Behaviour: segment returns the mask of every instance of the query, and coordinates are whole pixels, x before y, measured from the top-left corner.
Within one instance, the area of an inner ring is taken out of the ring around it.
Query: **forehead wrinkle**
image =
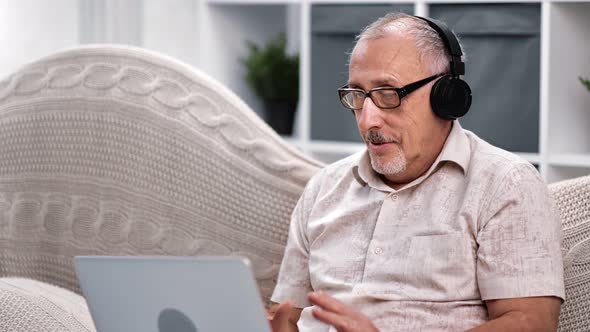
[[[389,77],[373,79],[370,82],[372,86],[378,86],[391,85],[393,86],[397,84],[398,82],[398,80],[392,75],[386,75],[391,77]]]
[[[349,72],[348,86],[361,86],[365,84],[368,84],[373,87],[378,86],[389,85],[393,86],[401,84],[400,79],[396,72],[389,71],[385,68],[381,68],[378,70],[363,70],[357,66],[353,66]],[[356,75],[351,75],[354,70],[356,70]]]
[[[352,50],[348,65],[349,69],[349,86],[362,86],[370,83],[370,87],[363,88],[370,88],[382,86],[399,86],[403,85],[404,81],[401,74],[396,68],[395,64],[401,55],[405,57],[404,48],[408,46],[401,42],[396,42],[392,41],[391,45],[383,52],[376,53],[375,46],[372,42],[377,41],[384,42],[384,39],[392,38],[399,38],[404,41],[413,39],[409,37],[401,36],[396,31],[389,31],[383,36],[359,41]],[[362,74],[353,78],[350,74],[354,71]],[[369,61],[371,68],[366,68],[366,61]]]
[[[387,53],[385,54],[390,55],[388,60],[387,61],[386,66],[384,66],[384,70],[387,69],[392,69],[396,66],[391,65],[402,52],[402,47],[399,46],[394,49],[392,53]],[[386,74],[390,76],[393,78],[394,82],[398,84],[402,84],[404,83],[399,74],[399,72],[395,71],[397,72],[390,72]],[[415,59],[418,61],[412,61],[415,62],[419,67],[421,63],[419,59]],[[404,37],[407,39],[413,39],[410,37]]]
[[[400,84],[398,79],[393,75],[386,73],[383,77],[375,78],[371,79],[368,83],[369,83],[369,87],[363,87],[364,84],[360,82],[354,81],[349,79],[348,84],[349,87],[353,87],[370,88],[388,86],[394,86],[394,87]]]
[[[401,84],[399,74],[394,70],[395,66],[394,65],[396,60],[402,52],[401,47],[392,47],[383,52],[372,55],[377,58],[373,65],[378,64],[378,68],[373,68],[376,72],[379,71],[378,75],[371,75],[369,83],[374,86],[377,85],[390,85]],[[367,40],[361,49],[363,51],[356,54],[361,59],[366,60],[366,57],[372,52],[376,52],[376,50],[371,51],[370,42],[373,40]],[[374,39],[375,40],[384,39],[386,36]]]

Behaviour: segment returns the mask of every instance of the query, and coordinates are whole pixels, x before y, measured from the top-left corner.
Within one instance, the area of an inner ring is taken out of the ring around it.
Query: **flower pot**
[[[297,105],[296,103],[287,102],[279,101],[264,101],[265,120],[278,134],[283,135],[291,135],[293,130],[294,116],[296,111]]]

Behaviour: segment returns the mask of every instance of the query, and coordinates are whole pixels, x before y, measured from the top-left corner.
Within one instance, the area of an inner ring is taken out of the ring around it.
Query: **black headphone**
[[[437,32],[450,54],[450,75],[444,76],[435,82],[431,91],[430,98],[431,108],[436,115],[447,120],[453,120],[464,116],[468,111],[471,105],[472,100],[471,89],[467,83],[459,77],[465,74],[465,65],[461,58],[462,54],[461,48],[456,37],[446,24],[438,20],[415,16],[415,17],[424,21]]]

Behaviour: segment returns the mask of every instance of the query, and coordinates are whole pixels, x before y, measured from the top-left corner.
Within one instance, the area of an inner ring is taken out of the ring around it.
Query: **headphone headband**
[[[416,16],[415,17],[424,21],[432,28],[437,32],[450,54],[451,58],[450,64],[451,76],[456,77],[465,74],[465,65],[461,58],[463,54],[461,48],[457,39],[451,30],[447,26],[444,22],[435,19]]]
[[[430,98],[430,102],[433,112],[442,119],[450,120],[454,120],[463,116],[467,113],[471,105],[472,100],[471,87],[459,76],[465,74],[465,65],[461,58],[463,54],[457,38],[453,32],[448,28],[446,24],[438,20],[415,16],[415,17],[424,21],[437,32],[444,44],[451,57],[450,64],[451,75],[445,76],[434,83],[431,90]]]

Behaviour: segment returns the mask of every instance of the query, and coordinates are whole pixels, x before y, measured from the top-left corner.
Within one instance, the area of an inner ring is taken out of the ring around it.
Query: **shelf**
[[[420,2],[427,4],[494,4],[499,3],[497,4],[512,3],[541,3],[548,0],[523,0],[519,1],[509,0],[498,0],[494,1],[484,0],[472,0],[468,1],[462,0],[422,0],[424,1],[417,0]]]
[[[522,0],[518,1],[514,0],[442,0],[371,0],[364,0],[206,0],[206,4],[224,4],[245,5],[268,4],[287,4],[307,2],[311,4],[357,4],[361,5],[382,4],[456,4],[492,4],[496,3],[500,4],[507,3],[584,3],[589,1],[587,0]]]
[[[297,4],[303,2],[300,0],[206,0],[208,4],[213,5],[278,5],[293,4]]]
[[[547,183],[551,183],[574,178],[590,175],[590,167],[561,166],[555,166],[548,166],[547,173],[545,179]]]
[[[590,1],[586,0],[552,0],[549,2],[556,3],[587,3]]]
[[[262,102],[255,94],[245,81],[246,70],[243,60],[248,56],[249,52],[247,41],[262,47],[281,33],[286,33],[288,50],[298,49],[300,21],[291,19],[292,13],[298,13],[300,9],[299,1],[257,0],[253,1],[219,0],[211,0],[202,9],[200,18],[204,21],[201,44],[203,49],[208,51],[202,53],[202,69],[228,87],[235,93],[258,114],[264,115]]]
[[[466,78],[478,93],[472,112],[462,119],[462,125],[494,145],[507,149],[536,166],[545,180],[556,181],[590,172],[590,95],[577,80],[577,76],[590,77],[590,47],[584,38],[590,28],[590,0],[469,0],[372,0],[203,0],[201,42],[202,68],[228,86],[261,115],[261,102],[252,93],[242,80],[244,72],[240,60],[246,55],[245,40],[252,40],[260,45],[280,31],[286,32],[292,50],[298,50],[300,57],[300,97],[294,136],[282,138],[304,153],[324,162],[329,163],[363,150],[366,146],[359,140],[354,116],[343,114],[333,91],[346,79],[348,55],[356,36],[367,23],[389,11],[397,10],[440,18],[447,21],[460,36],[469,58],[469,68]],[[490,102],[485,96],[507,96]],[[518,59],[528,59],[520,65]]]
[[[586,167],[590,168],[590,154],[557,154],[559,155],[550,156],[548,161],[550,165],[558,166],[573,167]]]
[[[349,0],[308,0],[312,4],[324,4],[331,5],[329,4],[338,5],[363,5],[386,4],[391,5],[400,4],[413,4],[413,1],[393,0],[373,0],[369,1]]]
[[[541,162],[541,158],[540,154],[536,153],[528,153],[518,152],[514,152],[516,155],[524,159],[533,164],[540,164]]]
[[[330,141],[315,140],[311,142],[310,141],[309,146],[310,150],[314,152],[330,153],[347,154],[352,154],[360,151],[365,148],[365,144],[361,143],[346,143],[342,142]]]
[[[287,143],[297,148],[301,149],[302,147],[302,142],[300,138],[293,136],[282,136],[281,134],[281,138]]]
[[[362,143],[349,143],[334,141],[330,141],[314,140],[310,141],[306,144],[306,148],[310,151],[323,153],[326,152],[331,153],[346,154],[350,154],[355,153],[361,150],[366,146]],[[283,140],[284,140],[289,144],[294,146],[298,148],[303,148],[304,144],[300,138],[296,137],[282,136]]]
[[[578,76],[590,77],[590,45],[587,41],[587,36],[590,29],[590,2],[581,3],[555,2],[549,5],[549,17],[548,82],[547,96],[548,100],[548,111],[547,132],[548,155],[565,153],[570,154],[584,154],[590,151],[590,131],[588,126],[590,122],[590,94],[578,80]]]

